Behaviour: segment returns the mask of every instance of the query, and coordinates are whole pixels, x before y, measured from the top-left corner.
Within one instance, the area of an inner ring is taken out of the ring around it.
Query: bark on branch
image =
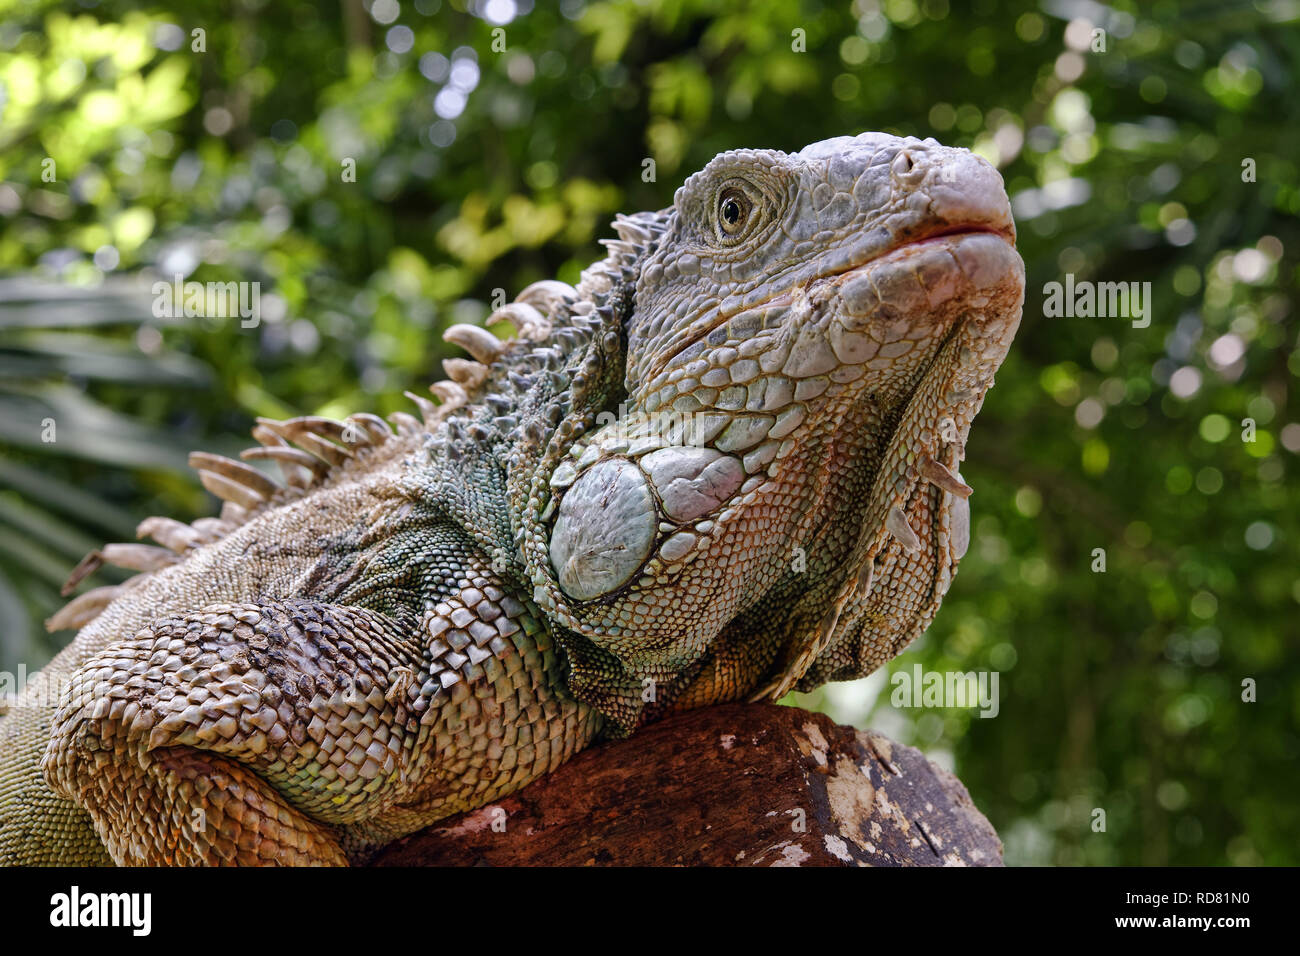
[[[639,731],[632,739],[593,748],[511,797],[442,822],[383,849],[374,865],[962,865],[1002,865],[1002,847],[991,825],[975,807],[961,782],[911,747],[899,745],[878,734],[837,725],[824,715],[775,705],[727,705],[686,713]]]

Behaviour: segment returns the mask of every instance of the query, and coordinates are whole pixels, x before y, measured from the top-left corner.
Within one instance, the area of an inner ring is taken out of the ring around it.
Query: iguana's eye
[[[753,204],[749,197],[738,187],[727,187],[718,196],[718,225],[723,238],[734,238],[743,233],[749,221],[753,208]]]

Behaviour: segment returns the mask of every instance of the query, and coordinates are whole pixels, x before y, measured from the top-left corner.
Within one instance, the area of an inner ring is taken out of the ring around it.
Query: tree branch
[[[870,732],[837,725],[826,716],[791,707],[737,704],[707,708],[678,715],[639,731],[633,738],[592,748],[510,798],[445,821],[384,848],[374,865],[885,865],[1002,865],[1002,847],[994,831],[955,776],[929,762],[919,751]]]

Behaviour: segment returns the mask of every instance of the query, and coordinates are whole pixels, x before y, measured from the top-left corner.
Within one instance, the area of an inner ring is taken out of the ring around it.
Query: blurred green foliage
[[[973,545],[935,626],[889,670],[998,670],[1000,714],[893,708],[887,672],[800,700],[882,730],[952,765],[1003,836],[1011,863],[1297,863],[1300,568],[1296,300],[1300,230],[1297,0],[1202,4],[903,0],[736,5],[707,0],[465,1],[73,3],[0,1],[0,661],[0,664],[38,666],[68,637],[40,632],[69,567],[100,540],[130,540],[136,520],[156,512],[191,520],[213,506],[183,464],[188,448],[236,452],[254,415],[388,413],[439,374],[441,328],[486,317],[488,300],[542,277],[577,278],[614,212],[667,206],[678,183],[720,150],[750,145],[795,149],[826,137],[875,128],[973,148],[1002,168],[1017,214],[1029,281],[1023,330],[972,433],[964,476],[975,488]],[[261,281],[263,323],[154,318],[149,284],[179,273],[201,281]],[[1043,317],[1044,285],[1076,278],[1152,283],[1152,321]],[[1257,702],[1242,702],[1244,679],[1257,681]]]

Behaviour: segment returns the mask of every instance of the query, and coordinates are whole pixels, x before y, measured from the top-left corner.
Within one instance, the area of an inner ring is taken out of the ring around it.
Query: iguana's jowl
[[[107,561],[143,571],[128,584],[80,595],[50,623],[80,631],[47,672],[67,687],[57,704],[30,692],[0,721],[0,860],[7,862],[341,862],[457,811],[479,806],[550,770],[602,733],[625,733],[671,709],[760,696],[868,673],[897,653],[931,621],[969,540],[969,488],[959,475],[969,428],[1019,323],[1024,278],[1002,180],[982,159],[932,142],[867,134],[828,140],[793,154],[746,149],[722,154],[682,186],[669,209],[618,219],[607,257],[586,270],[577,288],[549,280],[529,287],[499,313],[520,331],[506,343],[471,325],[450,328],[447,338],[468,350],[412,415],[260,422],[248,458],[275,461],[285,482],[216,456],[195,456],[205,485],[225,501],[220,517],[187,524],[151,517],[140,528],[161,546],[108,545],[77,569],[77,581]]]

